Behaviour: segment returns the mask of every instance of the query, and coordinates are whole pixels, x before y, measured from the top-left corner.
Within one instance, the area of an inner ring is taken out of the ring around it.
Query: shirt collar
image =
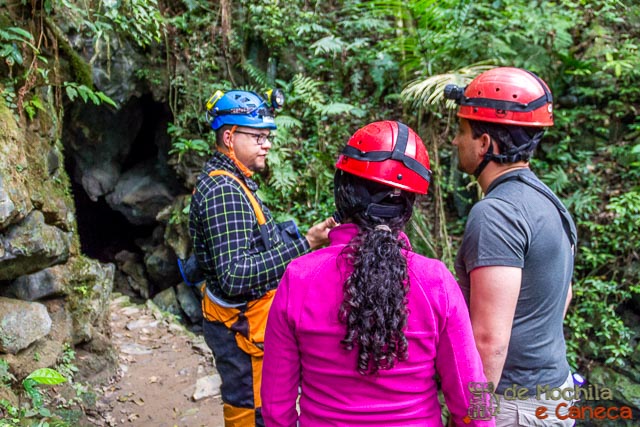
[[[243,175],[232,160],[224,154],[218,151],[214,151],[213,155],[205,165],[205,173],[215,170],[225,170],[231,172],[235,175],[242,179],[246,184],[249,189],[254,192],[258,190],[258,184],[253,180]]]

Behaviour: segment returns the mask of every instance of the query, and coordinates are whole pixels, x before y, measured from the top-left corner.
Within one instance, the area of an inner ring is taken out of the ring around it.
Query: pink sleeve
[[[481,360],[475,344],[467,307],[458,285],[449,271],[445,270],[442,278],[445,284],[446,296],[448,298],[445,323],[440,332],[437,351],[436,368],[439,374],[447,406],[451,413],[453,425],[458,426],[464,426],[491,427],[495,426],[495,419],[489,414],[486,418],[487,412],[478,413],[479,406],[486,407],[485,410],[492,410],[495,406],[490,394],[481,394],[481,402],[471,394],[470,387],[476,391],[483,388],[487,381],[484,374]]]
[[[277,290],[268,318],[265,335],[263,368],[261,389],[262,405],[262,413],[266,426],[295,426],[298,416],[296,409],[296,402],[300,380],[300,361],[298,348],[293,328],[293,324],[290,320],[288,311],[289,301],[289,269],[284,275]]]

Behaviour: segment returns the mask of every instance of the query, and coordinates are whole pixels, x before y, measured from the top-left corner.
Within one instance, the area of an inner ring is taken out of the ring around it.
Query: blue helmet
[[[238,90],[232,90],[227,92],[219,91],[215,92],[208,101],[206,105],[207,111],[207,118],[210,123],[213,130],[217,130],[224,125],[232,125],[248,127],[260,129],[267,129],[276,130],[276,125],[274,119],[274,106],[270,105],[261,97],[254,92]]]

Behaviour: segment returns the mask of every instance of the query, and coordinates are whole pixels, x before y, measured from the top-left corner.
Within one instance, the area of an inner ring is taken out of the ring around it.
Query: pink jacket
[[[385,370],[371,376],[360,375],[357,371],[357,350],[347,351],[339,344],[346,332],[345,325],[338,320],[338,310],[343,298],[342,286],[348,274],[344,263],[337,261],[343,248],[358,233],[355,224],[345,224],[330,231],[330,246],[294,260],[288,267],[281,281],[269,315],[266,331],[262,386],[262,412],[267,426],[295,426],[298,419],[301,427],[345,426],[421,426],[442,426],[440,406],[437,395],[436,374],[440,378],[448,408],[452,412],[455,426],[495,426],[494,421],[480,421],[468,418],[471,400],[470,383],[486,383],[481,362],[474,342],[467,308],[460,290],[453,276],[441,262],[407,251],[410,281],[408,304],[410,312],[406,329],[409,357],[390,370]],[[295,409],[300,386],[300,416]]]

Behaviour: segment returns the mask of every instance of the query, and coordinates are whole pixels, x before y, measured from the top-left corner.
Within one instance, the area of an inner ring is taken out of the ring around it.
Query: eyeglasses
[[[268,141],[271,136],[270,134],[257,134],[255,133],[247,132],[236,130],[234,133],[242,134],[251,136],[254,138],[257,145],[262,146]]]

